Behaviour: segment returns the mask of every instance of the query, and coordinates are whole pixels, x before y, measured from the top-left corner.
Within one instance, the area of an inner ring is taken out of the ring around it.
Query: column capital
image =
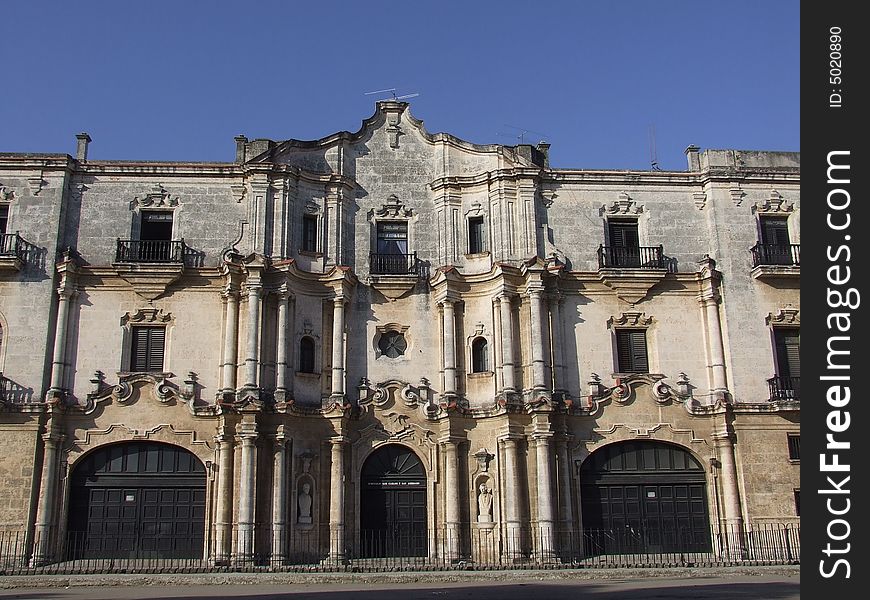
[[[221,297],[225,300],[231,299],[238,300],[240,295],[240,290],[232,284],[226,284],[221,292]]]
[[[55,447],[66,439],[66,435],[57,431],[47,431],[46,433],[42,434],[41,438],[47,446]]]
[[[328,439],[329,442],[333,448],[340,447],[349,444],[349,439],[345,436],[335,436]]]

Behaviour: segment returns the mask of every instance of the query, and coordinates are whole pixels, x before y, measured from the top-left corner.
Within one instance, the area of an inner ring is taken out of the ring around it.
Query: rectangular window
[[[649,368],[646,339],[646,330],[640,329],[617,329],[616,336],[618,371],[621,373],[649,373]]]
[[[789,246],[790,240],[788,231],[787,218],[775,217],[761,217],[760,221],[761,229],[761,242],[766,245],[777,246]]]
[[[302,250],[308,252],[317,252],[317,217],[313,215],[304,215],[302,221]]]
[[[404,221],[389,222],[385,221],[377,223],[377,243],[376,254],[408,254],[408,223]]]
[[[483,217],[472,217],[468,219],[468,237],[469,245],[468,252],[471,254],[477,254],[485,251],[484,226],[484,221]]]
[[[164,360],[165,328],[161,327],[132,327],[131,333],[132,337],[130,367],[130,372],[162,372]]]
[[[636,220],[608,220],[608,229],[609,244],[607,266],[619,268],[639,267],[641,263],[640,256],[638,225]]]
[[[143,211],[141,214],[141,223],[139,239],[143,241],[172,241],[173,217],[172,211]]]
[[[800,489],[794,489],[794,493],[795,511],[796,516],[800,516]]]
[[[7,228],[9,211],[9,207],[5,205],[0,205],[0,235],[6,234]]]
[[[776,354],[777,370],[777,375],[784,378],[800,378],[800,336],[799,329],[793,328],[774,328],[774,341]]]
[[[800,434],[788,434],[788,446],[789,458],[790,460],[799,461],[800,459]]]

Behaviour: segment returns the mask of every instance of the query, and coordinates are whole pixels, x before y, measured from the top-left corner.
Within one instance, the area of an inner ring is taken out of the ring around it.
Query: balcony
[[[795,401],[800,401],[800,377],[791,377],[775,376],[767,380],[769,388],[769,398],[770,402]]]
[[[125,240],[117,239],[116,262],[131,263],[182,263],[185,251],[185,244],[183,239],[179,241],[165,240]]]
[[[161,240],[124,240],[118,239],[114,267],[119,276],[129,283],[139,295],[150,301],[165,293],[169,285],[175,282],[183,273],[185,256],[190,250],[183,241]]]
[[[599,272],[599,277],[602,283],[614,290],[619,298],[633,304],[642,300],[655,285],[665,278],[669,270],[661,245],[656,247],[622,247],[601,245],[598,250]]]
[[[666,269],[665,265],[662,246],[652,247],[625,247],[605,246],[601,245],[598,250],[599,268],[662,269]]]
[[[750,249],[752,257],[752,276],[757,279],[767,279],[800,278],[800,244],[767,244],[759,243]]]
[[[417,277],[420,273],[420,265],[416,253],[408,254],[386,254],[370,253],[370,273],[374,275],[400,275]]]

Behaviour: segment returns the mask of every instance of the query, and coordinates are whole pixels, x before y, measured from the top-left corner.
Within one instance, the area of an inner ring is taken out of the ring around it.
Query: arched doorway
[[[117,558],[136,557],[159,558],[200,558],[203,554],[205,515],[206,475],[203,463],[186,449],[170,445],[152,442],[128,442],[102,447],[86,455],[74,468],[71,478],[69,521],[69,547],[72,558]]]
[[[427,556],[426,476],[424,467],[418,456],[407,447],[395,444],[388,444],[373,452],[364,463],[361,472],[360,525],[360,540],[361,552],[364,557]]]
[[[675,445],[656,441],[628,441],[608,445],[596,451],[584,462],[580,472],[582,512],[587,550],[590,554],[681,552],[705,552],[710,550],[711,535],[709,521],[704,467],[688,451]]]

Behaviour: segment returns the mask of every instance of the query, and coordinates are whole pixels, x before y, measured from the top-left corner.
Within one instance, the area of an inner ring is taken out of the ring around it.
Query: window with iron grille
[[[482,337],[477,337],[472,344],[472,373],[481,373],[489,371],[488,350],[488,345],[486,339]]]
[[[791,460],[800,461],[800,434],[788,434],[788,445],[789,459]]]
[[[162,372],[164,367],[165,327],[131,327],[131,347],[130,372]]]
[[[382,221],[377,223],[377,237],[376,250],[377,254],[403,255],[408,253],[408,223],[404,221]]]
[[[468,254],[477,254],[486,251],[484,233],[484,221],[483,217],[472,217],[468,219],[468,239],[469,243]]]
[[[382,334],[378,342],[378,347],[382,355],[386,356],[390,358],[395,358],[404,354],[407,347],[407,342],[402,333],[395,331],[389,331]]]
[[[308,252],[317,252],[317,217],[313,215],[304,215],[302,221],[302,250]]]
[[[301,337],[299,348],[299,372],[304,373],[315,373],[315,345],[313,339],[307,336]]]
[[[0,205],[0,235],[4,235],[7,231],[9,211],[9,205]]]
[[[642,329],[616,329],[617,360],[618,372],[623,373],[649,373],[649,364],[647,351],[646,330]]]

